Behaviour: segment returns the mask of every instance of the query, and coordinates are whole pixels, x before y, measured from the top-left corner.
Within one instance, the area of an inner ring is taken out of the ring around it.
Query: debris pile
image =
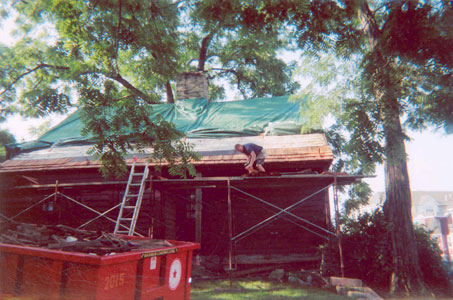
[[[269,279],[273,281],[280,282],[288,282],[304,286],[314,286],[322,288],[325,288],[329,286],[328,281],[317,272],[301,270],[299,271],[288,272],[283,269],[276,269],[269,275]]]
[[[127,252],[140,249],[150,249],[174,246],[169,242],[164,240],[146,239],[133,239],[99,231],[93,231],[81,230],[62,225],[40,225],[19,223],[9,222],[0,226],[0,243],[27,246],[39,247],[56,250],[87,253],[99,255],[108,255],[118,253]]]

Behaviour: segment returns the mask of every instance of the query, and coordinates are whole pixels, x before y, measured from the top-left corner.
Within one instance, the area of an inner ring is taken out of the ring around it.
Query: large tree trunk
[[[428,293],[423,281],[422,273],[420,268],[417,248],[412,220],[411,207],[411,196],[403,131],[402,131],[396,100],[392,100],[395,102],[389,109],[394,109],[395,111],[384,113],[384,129],[386,137],[386,159],[385,166],[386,200],[384,206],[384,213],[390,226],[390,235],[392,243],[392,257],[393,269],[390,286],[390,294],[419,295],[427,295]]]
[[[386,146],[385,176],[386,186],[386,200],[384,204],[384,213],[390,226],[389,232],[391,239],[393,269],[390,286],[391,294],[414,295],[425,295],[429,294],[424,284],[418,256],[411,212],[411,195],[407,165],[407,161],[404,141],[405,137],[400,120],[400,110],[394,89],[398,82],[396,78],[392,78],[396,72],[392,72],[392,58],[385,56],[377,46],[382,35],[373,14],[369,8],[367,1],[362,0],[358,11],[364,32],[368,39],[371,54],[374,59],[373,72],[367,75],[372,82],[375,99],[381,109]]]

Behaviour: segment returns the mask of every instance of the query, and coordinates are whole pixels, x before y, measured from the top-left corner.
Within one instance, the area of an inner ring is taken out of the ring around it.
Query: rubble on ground
[[[309,271],[303,270],[286,272],[284,269],[277,269],[272,271],[269,277],[270,280],[280,282],[288,282],[296,284],[303,286],[313,286],[323,288],[328,287],[329,285],[328,281],[317,272],[315,271]]]
[[[363,282],[359,279],[340,277],[331,277],[327,279],[321,276],[319,272],[302,270],[298,271],[290,271],[288,272],[283,269],[276,269],[270,273],[269,278],[272,281],[281,282],[287,282],[301,286],[314,286],[324,288],[334,289],[338,294],[343,295],[355,300],[371,299],[372,300],[383,300],[380,296],[370,288],[363,285]]]

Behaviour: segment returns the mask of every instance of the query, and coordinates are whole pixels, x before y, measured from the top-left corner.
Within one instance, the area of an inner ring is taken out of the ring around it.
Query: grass
[[[238,280],[234,279],[231,289],[229,280],[217,280],[193,282],[191,290],[191,300],[240,300],[244,299],[263,300],[288,300],[292,299],[329,300],[343,300],[350,299],[346,297],[338,295],[330,291],[312,287],[305,287],[289,284],[269,282],[257,279],[246,279]]]

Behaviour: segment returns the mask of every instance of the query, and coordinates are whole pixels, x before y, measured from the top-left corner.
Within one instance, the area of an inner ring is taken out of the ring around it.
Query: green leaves
[[[294,78],[295,63],[287,64],[277,56],[283,50],[298,48],[313,56],[302,63],[301,76],[314,70],[314,81],[308,84],[303,93],[308,98],[305,117],[310,125],[320,127],[324,118],[331,113],[352,133],[344,147],[349,153],[341,160],[367,173],[373,170],[372,164],[382,161],[384,152],[382,118],[393,109],[407,116],[407,125],[420,129],[429,124],[445,126],[453,120],[451,60],[451,33],[452,7],[442,2],[432,6],[425,2],[385,3],[374,13],[380,39],[374,49],[368,45],[356,14],[360,4],[353,1],[304,1],[296,0],[274,1],[219,1],[209,0],[176,2],[168,0],[97,0],[37,0],[33,1],[5,1],[2,11],[16,10],[19,40],[13,47],[0,47],[0,120],[15,112],[28,116],[44,116],[52,112],[65,112],[70,106],[77,105],[86,111],[87,131],[101,139],[97,152],[118,151],[119,155],[105,156],[106,160],[124,156],[128,149],[127,138],[140,143],[140,136],[150,139],[146,147],[163,143],[154,152],[163,160],[179,157],[186,163],[181,153],[190,150],[186,145],[174,143],[181,138],[168,124],[147,118],[142,112],[149,110],[149,104],[160,102],[165,92],[170,99],[175,76],[184,71],[204,71],[210,80],[211,99],[221,98],[225,93],[222,81],[237,89],[243,98],[275,96],[294,93],[299,87]],[[397,105],[383,103],[376,90],[386,91],[383,99],[398,98]],[[321,53],[332,51],[350,62],[332,60]],[[155,138],[163,133],[168,134],[169,144],[162,138]],[[143,136],[144,128],[153,134]],[[126,124],[125,119],[135,120]],[[319,59],[313,63],[312,57]]]
[[[112,81],[106,81],[103,88],[104,92],[92,87],[80,89],[80,98],[82,107],[81,116],[85,124],[83,134],[95,136],[97,141],[90,151],[92,155],[98,156],[103,165],[102,171],[105,176],[121,176],[127,170],[124,160],[127,156],[137,152],[147,154],[150,161],[161,166],[168,166],[170,175],[184,177],[188,175],[195,176],[195,170],[191,163],[194,159],[198,159],[198,155],[192,150],[191,146],[182,140],[183,135],[175,129],[174,125],[163,120],[158,114],[156,118],[152,119],[152,107],[140,101],[137,97],[129,96],[123,97]]]
[[[389,285],[391,274],[394,268],[392,260],[392,252],[389,246],[392,242],[388,233],[391,229],[391,225],[386,219],[381,209],[379,209],[371,213],[365,213],[360,215],[356,218],[347,219],[343,228],[342,242],[344,255],[345,275],[349,277],[360,278],[370,286],[385,288]],[[436,294],[436,296],[443,297],[440,295],[448,293],[450,287],[447,272],[447,268],[443,265],[441,255],[442,251],[439,248],[437,240],[431,237],[429,232],[425,229],[418,226],[414,228],[415,233],[416,247],[419,254],[418,261],[422,270],[423,279]]]
[[[237,1],[209,1],[197,1],[193,7],[189,5],[189,16],[197,22],[190,25],[194,30],[185,32],[183,38],[190,45],[184,48],[183,57],[183,64],[186,71],[205,71],[211,80],[210,85],[216,85],[211,90],[220,92],[222,88],[217,85],[221,81],[226,81],[241,94],[243,98],[284,95],[294,93],[299,86],[292,78],[294,65],[284,63],[281,59],[277,58],[279,51],[288,47],[290,42],[286,36],[286,29],[281,23],[268,19],[263,9],[266,1],[255,1],[251,2]],[[211,99],[218,99],[215,92]]]
[[[5,145],[15,143],[16,141],[13,135],[8,132],[9,131],[4,130],[0,130],[0,162],[3,162],[6,158],[6,154]]]
[[[5,2],[3,11],[16,10],[19,41],[10,48],[2,47],[0,55],[0,106],[0,118],[4,118],[13,113],[20,113],[28,117],[43,117],[52,112],[65,112],[73,105],[83,110],[86,134],[93,136],[99,141],[91,151],[99,156],[108,174],[117,167],[119,174],[125,167],[122,160],[133,147],[141,151],[152,147],[152,159],[170,165],[172,174],[185,175],[184,169],[194,174],[190,161],[197,157],[189,145],[181,141],[183,137],[169,124],[160,119],[150,119],[150,104],[160,102],[165,91],[170,98],[173,80],[181,71],[205,70],[211,79],[212,99],[221,98],[225,92],[219,81],[225,79],[239,90],[244,98],[282,95],[294,92],[298,86],[291,78],[294,66],[289,66],[277,58],[277,52],[289,43],[281,34],[284,28],[276,22],[264,31],[258,26],[252,29],[245,25],[264,20],[262,1],[246,5],[241,1],[192,1],[176,2],[168,0],[118,0],[37,0],[35,1]]]
[[[57,87],[57,89],[46,87],[40,90],[33,90],[26,92],[22,94],[24,101],[24,105],[22,109],[22,115],[29,117],[42,117],[47,115],[52,112],[66,113],[71,105],[70,99],[67,92],[61,91]]]
[[[51,112],[66,112],[71,105],[70,97],[68,87],[70,83],[66,83],[60,80],[69,69],[65,64],[55,65],[51,63],[54,59],[58,61],[58,55],[51,51],[48,51],[47,47],[44,43],[27,39],[23,39],[17,43],[12,48],[2,47],[0,54],[0,71],[3,75],[0,80],[0,107],[2,108],[0,116],[4,118],[10,113],[15,112],[19,112],[23,115],[29,117],[36,117],[43,116]]]
[[[267,42],[263,40],[250,39],[243,37],[239,37],[238,41],[234,39],[219,52],[219,59],[223,68],[213,68],[217,73],[220,78],[227,79],[231,85],[236,86],[244,98],[250,98],[270,96],[279,96],[294,93],[299,87],[298,83],[292,80],[292,74],[295,68],[295,65],[288,65],[281,60],[276,58],[276,46],[280,43],[277,38],[268,37]]]

